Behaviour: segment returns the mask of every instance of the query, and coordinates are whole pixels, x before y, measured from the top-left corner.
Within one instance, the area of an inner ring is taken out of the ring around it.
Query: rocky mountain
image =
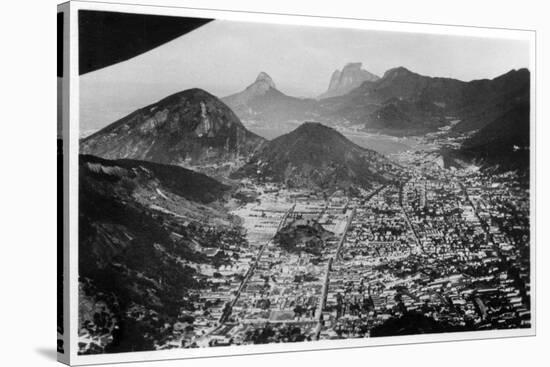
[[[362,68],[362,63],[358,62],[346,64],[342,70],[335,70],[331,77],[328,89],[326,92],[319,96],[320,99],[343,95],[360,86],[363,82],[368,81],[372,82],[377,81],[379,77]]]
[[[107,160],[92,156],[80,156],[79,171],[79,344],[81,354],[153,350],[155,344],[162,343],[171,333],[172,327],[181,317],[181,310],[192,307],[186,297],[189,291],[203,288],[203,281],[199,269],[201,264],[214,264],[224,259],[209,256],[203,249],[214,248],[226,240],[235,243],[246,243],[240,231],[221,203],[230,191],[228,187],[204,175],[179,167],[135,160]]]
[[[235,172],[234,177],[252,177],[258,179],[283,183],[293,187],[304,187],[328,189],[359,187],[371,187],[373,183],[387,182],[395,178],[394,173],[398,171],[397,167],[382,155],[374,151],[362,148],[350,141],[337,131],[319,123],[311,122],[306,122],[290,133],[281,136],[267,143],[253,156],[248,163]]]
[[[117,121],[81,141],[80,146],[81,152],[111,159],[129,158],[169,164],[190,164],[217,163],[247,156],[256,150],[263,142],[262,138],[247,130],[233,111],[216,97],[201,89],[190,89],[172,95],[148,106],[140,109]]]
[[[337,122],[345,122],[357,125],[362,125],[368,130],[396,135],[422,134],[435,131],[442,127],[454,125],[453,131],[462,132],[480,129],[504,112],[509,110],[515,105],[529,99],[529,71],[525,69],[511,71],[494,79],[477,80],[466,82],[449,78],[431,77],[420,75],[402,67],[398,67],[387,71],[380,80],[365,83],[345,95],[322,100],[320,110],[323,118]]]
[[[222,98],[222,101],[230,107],[242,121],[259,122],[270,124],[278,124],[293,121],[301,121],[316,116],[317,101],[313,99],[298,98],[289,96],[279,91],[271,77],[266,72],[261,72],[253,83],[247,87],[244,91]]]

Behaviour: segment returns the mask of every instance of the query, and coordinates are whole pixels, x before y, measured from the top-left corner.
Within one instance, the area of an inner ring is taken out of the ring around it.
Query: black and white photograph
[[[68,350],[80,357],[140,352],[168,352],[183,358],[204,349],[242,353],[254,346],[289,348],[390,344],[406,339],[411,342],[485,338],[533,335],[535,321],[533,277],[534,123],[534,47],[532,31],[453,28],[447,32],[434,25],[419,27],[396,22],[317,20],[276,16],[242,18],[224,12],[114,7],[81,5],[72,11],[70,84],[78,93],[70,96],[71,114],[63,128],[70,126],[60,143],[73,144],[71,169],[76,181],[72,219],[76,229],[69,245],[78,257],[68,266],[76,272],[57,275],[61,293],[71,290],[70,313],[59,313],[58,335],[67,332],[77,339],[59,338],[58,353]]]

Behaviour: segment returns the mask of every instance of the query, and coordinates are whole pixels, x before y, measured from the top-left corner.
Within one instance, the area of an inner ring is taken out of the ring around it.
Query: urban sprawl
[[[440,332],[530,327],[529,208],[529,191],[513,173],[486,174],[474,169],[447,170],[429,153],[419,150],[400,153],[396,158],[408,171],[408,178],[398,183],[377,186],[353,196],[337,192],[329,196],[319,191],[293,190],[277,184],[244,182],[243,187],[259,193],[258,199],[235,210],[234,214],[242,218],[248,246],[228,241],[222,245],[224,255],[232,259],[229,264],[219,266],[205,265],[199,269],[202,276],[207,276],[209,287],[189,294],[188,299],[193,306],[174,327],[175,335],[158,348],[190,347],[368,337],[392,334],[381,327],[389,320],[412,314],[420,315],[437,323]],[[331,234],[316,251],[289,251],[277,245],[273,238],[284,225],[297,220],[314,220]],[[220,251],[218,247],[203,250],[213,256]]]

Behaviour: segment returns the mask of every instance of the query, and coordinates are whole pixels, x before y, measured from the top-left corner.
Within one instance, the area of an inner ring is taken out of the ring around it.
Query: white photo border
[[[166,360],[310,351],[424,343],[532,336],[536,336],[536,294],[535,197],[535,179],[536,67],[536,30],[526,30],[418,23],[381,20],[370,20],[302,15],[293,15],[166,6],[80,1],[76,0],[61,4],[69,19],[69,71],[66,79],[69,91],[68,102],[68,125],[64,127],[64,137],[68,138],[67,148],[69,176],[68,182],[69,204],[69,226],[65,252],[69,257],[69,265],[64,269],[68,283],[69,310],[65,310],[65,316],[69,318],[65,350],[70,365],[86,365],[111,363]],[[529,62],[531,94],[530,103],[530,224],[531,327],[524,329],[459,332],[353,339],[255,345],[248,345],[191,349],[181,349],[89,355],[78,355],[78,188],[79,110],[80,106],[78,60],[78,10],[89,10],[158,15],[210,18],[245,22],[268,23],[336,28],[347,28],[382,31],[437,34],[529,41]]]

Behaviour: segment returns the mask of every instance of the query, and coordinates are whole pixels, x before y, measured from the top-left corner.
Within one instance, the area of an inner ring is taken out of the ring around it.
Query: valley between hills
[[[270,343],[520,328],[530,328],[530,159],[529,70],[515,70],[493,79],[468,82],[423,76],[403,68],[390,69],[380,78],[353,62],[332,75],[327,92],[315,99],[291,97],[278,90],[274,81],[264,71],[243,91],[221,99],[199,88],[181,91],[140,109],[80,140],[79,172],[79,354],[89,354]]]

